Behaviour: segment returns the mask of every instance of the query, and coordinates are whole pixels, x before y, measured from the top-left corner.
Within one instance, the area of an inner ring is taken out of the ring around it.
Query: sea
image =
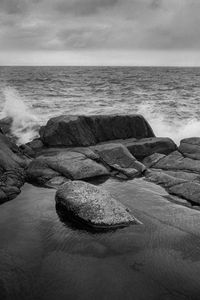
[[[195,136],[200,136],[200,68],[153,67],[72,67],[68,66],[58,67],[41,66],[35,67],[0,67],[0,118],[9,117],[13,118],[12,130],[14,135],[17,136],[19,144],[27,142],[38,136],[38,125],[45,125],[49,118],[63,114],[109,114],[116,113],[127,114],[138,113],[143,115],[148,121],[152,127],[156,135],[162,137],[171,137],[177,144],[183,138]]]

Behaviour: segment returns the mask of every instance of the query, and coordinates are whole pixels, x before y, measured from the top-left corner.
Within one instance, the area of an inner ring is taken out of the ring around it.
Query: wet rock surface
[[[61,205],[66,209],[66,213],[72,214],[75,219],[82,222],[91,227],[98,229],[106,229],[122,227],[126,226],[130,224],[138,224],[139,222],[134,217],[130,215],[129,211],[120,203],[116,200],[106,191],[102,188],[80,181],[74,181],[66,183],[59,188],[56,193],[56,201],[57,205]]]

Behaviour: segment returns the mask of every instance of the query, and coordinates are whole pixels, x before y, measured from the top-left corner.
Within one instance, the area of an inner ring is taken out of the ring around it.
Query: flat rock
[[[87,146],[94,145],[98,143],[112,140],[121,139],[137,138],[138,139],[149,137],[154,137],[154,134],[150,126],[146,120],[140,115],[98,115],[84,116],[65,115],[56,117],[49,120],[46,125],[41,128],[40,133],[40,137],[44,144],[56,146],[61,145],[70,147]]]
[[[46,155],[42,155],[33,160],[30,164],[27,171],[29,182],[36,182],[40,184],[43,184],[48,181],[54,177],[61,176],[74,180],[79,179],[84,179],[99,176],[105,175],[109,175],[109,172],[107,168],[101,164],[89,158],[82,153],[70,151],[69,149],[52,149],[52,151],[47,152]]]
[[[67,216],[70,214],[76,219],[95,229],[107,229],[121,227],[126,226],[130,224],[139,224],[138,220],[131,216],[127,208],[126,208],[109,194],[108,192],[101,188],[81,181],[72,181],[74,182],[69,182],[63,185],[57,190],[56,195],[56,203],[62,206],[66,211]]]
[[[179,151],[185,156],[193,159],[200,160],[200,138],[198,137],[193,137],[189,138],[181,140],[179,148]]]
[[[144,158],[145,159],[141,162],[148,168],[149,168],[153,167],[156,163],[159,163],[157,162],[166,156],[164,154],[156,153],[155,153],[151,155]]]
[[[91,148],[101,159],[104,163],[117,170],[123,173],[129,177],[135,177],[136,174],[142,174],[146,169],[146,167],[134,157],[124,145],[115,143],[107,143],[105,144],[93,146]]]
[[[126,146],[133,156],[140,160],[155,153],[158,153],[167,155],[172,152],[176,150],[177,148],[176,144],[169,138],[156,137],[153,137],[149,138],[143,138],[137,141],[129,139],[122,142]]]
[[[166,170],[162,170],[164,173],[176,178],[183,179],[187,181],[195,181],[200,183],[200,175],[195,173],[188,172],[182,171],[176,171]]]
[[[170,187],[169,190],[170,193],[188,200],[194,203],[199,204],[200,204],[200,184],[195,182],[189,182],[189,181]]]
[[[176,178],[165,173],[161,170],[149,170],[145,172],[146,179],[149,181],[160,185],[167,189],[171,187],[179,184],[182,183],[186,182],[184,179]]]
[[[153,168],[159,169],[170,170],[182,170],[196,173],[200,173],[200,161],[185,157],[178,151],[174,151],[167,156],[158,161],[157,163],[153,165]]]

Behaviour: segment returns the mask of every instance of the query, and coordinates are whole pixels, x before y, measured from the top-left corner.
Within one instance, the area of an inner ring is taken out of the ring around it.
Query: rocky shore
[[[102,188],[94,185],[94,181],[106,180],[110,177],[116,178],[120,181],[142,177],[143,180],[152,182],[165,188],[168,195],[169,200],[193,208],[200,209],[200,138],[196,137],[183,139],[178,146],[169,138],[155,137],[153,130],[146,120],[140,115],[101,115],[99,116],[60,116],[49,120],[46,125],[40,128],[40,137],[24,145],[18,147],[11,138],[7,136],[9,124],[5,122],[7,127],[0,130],[0,204],[13,199],[20,193],[20,189],[25,182],[38,186],[57,189],[56,198],[56,203],[60,205],[67,215],[72,216],[92,228],[107,229],[126,226],[130,224],[141,224],[120,202]]]

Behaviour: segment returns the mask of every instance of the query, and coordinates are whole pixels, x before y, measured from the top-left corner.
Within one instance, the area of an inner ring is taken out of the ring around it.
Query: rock
[[[9,134],[11,133],[12,119],[13,118],[7,117],[4,118],[0,120],[0,125],[1,133],[4,134]]]
[[[33,160],[30,164],[27,171],[29,182],[34,182],[40,184],[44,184],[48,181],[54,177],[61,176],[65,177],[69,179],[84,179],[99,176],[105,175],[109,175],[108,169],[104,166],[91,159],[87,158],[84,154],[66,149],[53,149],[45,154],[42,155]]]
[[[34,159],[29,165],[27,171],[27,180],[28,182],[44,186],[49,181],[55,177],[61,176],[59,172],[57,172],[48,166],[48,164],[45,160],[38,158],[39,159]]]
[[[157,169],[170,170],[182,170],[188,172],[200,173],[200,161],[191,159],[186,157],[186,158],[179,152],[177,151],[172,152],[172,153],[158,161],[157,163],[152,166]]]
[[[200,183],[200,175],[195,173],[186,172],[182,171],[174,171],[166,170],[162,170],[163,173],[164,171],[164,173],[176,178],[183,179],[187,181],[195,181]]]
[[[124,145],[115,143],[107,143],[105,144],[93,146],[91,148],[94,152],[98,154],[98,155],[104,163],[110,166],[111,168],[116,169],[124,174],[129,177],[134,177],[137,173],[137,175],[140,174],[145,171],[146,167],[141,163],[134,158],[133,156]]]
[[[122,139],[135,138],[139,139],[149,137],[154,137],[154,134],[150,126],[144,118],[140,115],[106,115],[80,116],[65,115],[57,117],[51,119],[47,122],[46,126],[42,127],[40,131],[40,137],[44,144],[52,146],[57,146],[61,145],[70,147],[87,146],[94,145],[98,143],[107,141],[111,140]]]
[[[199,204],[200,204],[200,184],[199,184],[195,182],[186,182],[170,187],[169,190],[170,193],[180,197],[182,197],[194,203]]]
[[[175,185],[186,182],[186,180],[182,179],[176,178],[165,173],[161,170],[149,170],[145,172],[146,180],[160,185],[167,189]]]
[[[56,188],[56,189],[65,183],[71,180],[69,179],[68,179],[62,176],[56,176],[54,177],[45,183],[45,186],[48,187],[52,188]]]
[[[126,146],[133,156],[140,160],[145,159],[143,158],[153,154],[158,153],[167,155],[172,152],[176,150],[177,148],[176,144],[170,139],[168,138],[161,138],[154,137],[150,138],[143,138],[137,141],[129,139],[130,140],[124,140],[123,143]]]
[[[200,138],[198,137],[191,137],[193,138],[189,138],[181,140],[179,148],[179,151],[185,156],[193,159],[200,160]]]
[[[28,161],[23,155],[18,147],[13,143],[11,139],[0,133],[0,203],[10,200],[16,197],[20,192],[20,187],[24,184],[25,178],[25,173],[24,169],[27,167]]]
[[[56,195],[56,204],[62,206],[66,211],[66,216],[72,215],[76,219],[89,226],[96,229],[108,229],[126,226],[130,224],[139,224],[138,220],[131,216],[128,210],[121,204],[116,200],[106,191],[99,187],[84,182],[78,181],[72,181],[74,182],[69,182],[63,185],[57,190]]]
[[[156,153],[155,153],[151,155],[144,158],[145,159],[141,162],[148,168],[151,168],[152,167],[160,160],[166,156],[164,154]]]

